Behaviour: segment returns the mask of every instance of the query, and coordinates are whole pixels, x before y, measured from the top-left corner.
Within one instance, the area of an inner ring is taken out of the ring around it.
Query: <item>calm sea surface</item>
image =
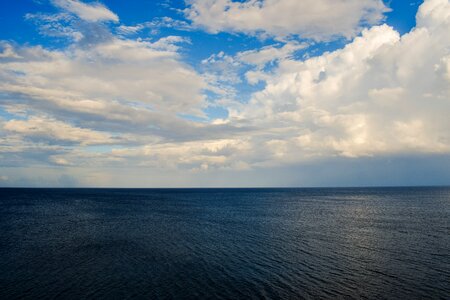
[[[450,188],[355,188],[351,189],[35,189],[0,189],[0,299],[69,298],[73,299],[92,298],[114,299],[133,298],[158,299],[318,299],[354,298],[359,299],[450,299]]]

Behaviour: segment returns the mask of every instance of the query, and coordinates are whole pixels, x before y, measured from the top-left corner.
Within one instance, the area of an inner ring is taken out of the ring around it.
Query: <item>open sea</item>
[[[442,187],[418,188],[239,189],[0,189],[0,299],[126,299],[130,298],[153,299],[450,299],[450,188]]]

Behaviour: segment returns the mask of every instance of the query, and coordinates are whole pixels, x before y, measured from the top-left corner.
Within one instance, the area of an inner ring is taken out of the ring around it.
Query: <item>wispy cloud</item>
[[[81,19],[87,21],[93,22],[102,21],[110,21],[117,22],[119,21],[119,17],[105,6],[98,2],[94,2],[89,4],[76,0],[52,0],[53,3],[58,7],[68,12],[72,13],[76,15]]]
[[[66,142],[75,143],[83,145],[100,144],[119,144],[124,141],[114,138],[109,134],[88,129],[73,126],[57,120],[44,117],[34,116],[27,120],[11,120],[4,123],[3,129],[13,134],[14,133],[29,137],[36,139],[60,142]]]
[[[117,33],[124,35],[131,35],[136,34],[146,29],[150,30],[150,34],[157,34],[162,29],[175,29],[181,31],[191,31],[195,29],[191,24],[184,20],[174,19],[170,17],[157,17],[149,21],[137,24],[131,26],[127,25],[122,25],[117,28]]]

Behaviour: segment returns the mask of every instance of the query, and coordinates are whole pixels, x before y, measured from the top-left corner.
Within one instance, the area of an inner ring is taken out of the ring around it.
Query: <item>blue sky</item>
[[[133,37],[150,38],[155,39],[169,35],[177,35],[186,36],[191,39],[192,44],[185,47],[185,60],[194,65],[212,54],[224,51],[232,54],[244,50],[249,50],[266,45],[274,44],[274,40],[270,38],[263,40],[242,34],[224,32],[217,34],[210,34],[201,30],[184,31],[166,27],[160,28],[158,33],[152,34],[146,30],[135,35]],[[60,12],[50,1],[41,1],[26,0],[3,2],[0,14],[2,25],[0,36],[2,40],[11,41],[22,44],[39,45],[54,48],[58,48],[67,45],[67,41],[50,37],[40,34],[34,23],[25,19],[26,14],[41,13],[52,14]],[[128,2],[118,0],[114,1],[109,0],[101,2],[120,17],[120,24],[108,24],[112,28],[122,25],[134,26],[160,18],[168,17],[189,22],[181,11],[187,8],[185,1],[145,1],[141,0]],[[393,27],[402,34],[411,30],[415,25],[415,17],[418,6],[424,1],[412,1],[394,0],[384,2],[387,7],[391,8],[390,12],[385,13],[385,18],[383,22]],[[319,43],[316,47],[315,55],[319,55],[324,51],[331,50],[341,47],[345,44],[345,40],[327,41],[327,44]],[[94,1],[85,1],[89,3]]]
[[[345,1],[319,0],[255,0],[241,1],[221,0],[135,1],[25,0],[2,2],[0,12],[0,185],[7,186],[287,186],[442,184],[450,182],[449,160],[450,144],[450,125],[446,114],[449,110],[450,71],[449,0],[404,1],[356,0]],[[419,173],[432,174],[422,180]]]

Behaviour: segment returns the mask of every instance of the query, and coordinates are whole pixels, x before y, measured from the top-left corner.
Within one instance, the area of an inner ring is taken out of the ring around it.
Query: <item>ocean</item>
[[[450,188],[446,187],[398,188],[223,189],[0,189],[0,299],[296,299],[450,299]]]

